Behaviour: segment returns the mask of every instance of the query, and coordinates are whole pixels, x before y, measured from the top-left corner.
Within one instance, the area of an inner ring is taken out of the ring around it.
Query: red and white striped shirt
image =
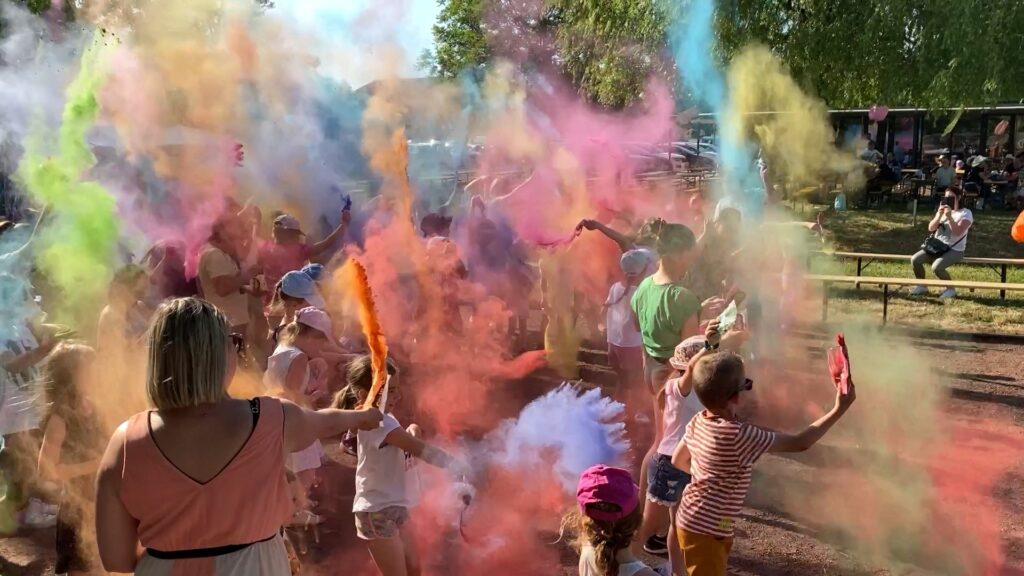
[[[772,446],[775,434],[752,425],[722,418],[704,410],[691,419],[686,428],[683,440],[690,452],[692,481],[684,489],[676,520],[677,526],[691,532],[720,537],[732,537],[734,519],[741,509],[750,485],[753,464]]]

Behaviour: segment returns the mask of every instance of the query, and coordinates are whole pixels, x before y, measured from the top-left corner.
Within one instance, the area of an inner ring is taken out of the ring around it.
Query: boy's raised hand
[[[720,321],[716,318],[708,323],[705,329],[705,333],[704,335],[710,345],[714,346],[720,344],[722,337],[719,331]]]
[[[844,412],[853,404],[856,399],[856,394],[854,382],[851,375],[848,371],[844,371],[841,377],[847,381],[846,391],[844,394],[842,387],[837,387],[836,405]]]

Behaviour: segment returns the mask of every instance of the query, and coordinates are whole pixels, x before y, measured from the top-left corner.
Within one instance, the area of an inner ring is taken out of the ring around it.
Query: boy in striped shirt
[[[753,464],[766,452],[801,452],[811,447],[833,426],[853,403],[855,394],[852,378],[847,374],[849,381],[848,391],[844,394],[837,389],[836,402],[831,411],[799,434],[789,435],[770,431],[736,420],[736,409],[741,394],[752,389],[753,381],[746,377],[743,360],[733,352],[719,352],[702,358],[694,367],[692,387],[705,408],[690,421],[672,459],[674,467],[691,473],[692,479],[684,490],[675,520],[679,545],[683,551],[687,576],[725,576],[728,558],[733,543],[733,523],[742,506],[750,485]]]

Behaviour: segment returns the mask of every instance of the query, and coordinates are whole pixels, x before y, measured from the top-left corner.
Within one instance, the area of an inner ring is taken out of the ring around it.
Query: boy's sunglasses
[[[752,390],[754,382],[751,378],[745,378],[744,383],[740,384],[736,391],[731,397],[737,396],[740,392]]]

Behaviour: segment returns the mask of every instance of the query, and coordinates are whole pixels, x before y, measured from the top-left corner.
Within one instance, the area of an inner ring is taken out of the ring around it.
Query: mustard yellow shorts
[[[729,555],[733,544],[733,537],[725,538],[696,533],[677,528],[677,537],[684,556],[684,562],[687,576],[726,576]]]

